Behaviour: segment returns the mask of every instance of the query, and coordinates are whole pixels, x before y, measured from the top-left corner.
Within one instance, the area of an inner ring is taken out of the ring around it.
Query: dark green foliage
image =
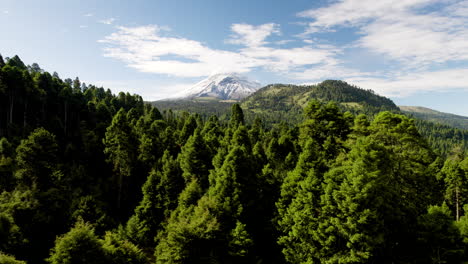
[[[48,263],[55,264],[76,264],[80,263],[87,264],[94,264],[107,263],[102,241],[96,236],[92,227],[88,224],[82,223],[77,223],[69,232],[62,236],[57,238],[55,243],[55,247],[51,250],[50,257],[47,259]]]
[[[142,264],[149,263],[143,251],[129,241],[121,239],[119,236],[111,232],[107,232],[104,238],[102,246],[107,258],[107,263],[118,264]]]
[[[168,118],[172,114],[178,114],[182,112],[187,111],[200,114],[202,118],[207,119],[214,115],[218,116],[221,120],[226,121],[231,110],[233,103],[231,102],[207,101],[198,101],[182,100],[177,101],[159,101],[151,102],[151,104],[161,110],[164,116],[165,114]]]
[[[131,181],[130,177],[134,176],[136,156],[136,142],[135,137],[128,121],[127,116],[123,108],[114,116],[111,124],[107,129],[103,142],[105,146],[104,152],[108,157],[107,161],[112,165],[114,173],[114,177],[113,179],[117,186],[116,195],[116,205],[117,209],[121,209],[122,204],[128,201],[129,184]]]
[[[464,251],[463,247],[462,238],[454,220],[452,218],[451,213],[447,205],[445,203],[440,206],[430,206],[426,214],[421,216],[419,220],[421,228],[419,238],[422,248],[428,249],[422,258],[425,263],[462,263]]]
[[[240,125],[244,125],[245,124],[243,111],[242,110],[239,104],[235,104],[232,106],[230,122],[231,126],[236,127]]]
[[[168,151],[166,151],[161,161],[162,167],[160,171],[153,170],[148,177],[142,189],[143,193],[143,199],[135,209],[135,213],[129,220],[126,228],[127,236],[132,240],[141,245],[154,247],[154,239],[157,233],[162,227],[163,222],[170,216],[170,212],[176,207],[177,198],[183,187],[183,180],[177,162],[173,160]]]
[[[450,155],[453,149],[459,148],[464,151],[468,151],[468,130],[459,129],[445,125],[438,124],[419,119],[415,119],[415,124],[420,134],[425,137],[432,148],[435,152],[444,157],[446,157]]]
[[[468,260],[467,180],[468,166],[464,131],[416,120],[397,114],[398,110],[390,100],[339,81],[327,81],[313,86],[269,85],[238,104],[215,102],[208,104],[197,102],[173,103],[181,107],[173,111],[144,104],[140,96],[121,93],[114,95],[109,90],[82,83],[79,78],[63,80],[42,70],[37,63],[26,67],[17,56],[0,67],[0,253],[0,262],[17,263],[11,255],[31,263],[242,263],[459,263]]]
[[[58,178],[54,178],[56,169],[57,163],[58,145],[53,134],[44,129],[41,128],[36,130],[25,140],[23,140],[16,150],[16,163],[19,169],[16,174],[16,178],[22,183],[29,187],[43,189],[49,188],[53,182],[59,180]]]
[[[196,129],[193,135],[189,138],[187,142],[182,149],[179,156],[180,166],[183,172],[183,176],[186,182],[190,182],[192,180],[197,180],[201,184],[202,188],[206,188],[208,184],[208,171],[212,168],[211,161],[212,158],[208,149],[200,133],[200,129]]]
[[[26,66],[19,57],[20,56],[16,55],[15,56],[11,58],[7,61],[7,65],[12,67],[16,67],[23,70],[27,68]]]
[[[107,232],[104,239],[100,239],[95,233],[93,227],[89,224],[83,222],[79,222],[67,233],[61,236],[56,239],[55,246],[51,251],[50,256],[46,261],[51,264],[66,263],[82,263],[93,264],[104,263],[123,264],[127,263],[134,264],[140,264],[147,263],[147,260],[141,249],[130,242],[121,238],[117,235],[111,232]]]
[[[0,253],[0,263],[5,264],[26,264],[26,262],[18,260],[16,260],[13,256],[7,255],[1,252]]]
[[[15,181],[12,174],[14,161],[12,155],[13,157],[13,149],[11,145],[6,138],[1,138],[0,141],[0,191],[7,190],[9,190],[12,186]]]
[[[5,62],[2,56],[0,54],[0,67],[1,69],[4,65],[5,67]]]

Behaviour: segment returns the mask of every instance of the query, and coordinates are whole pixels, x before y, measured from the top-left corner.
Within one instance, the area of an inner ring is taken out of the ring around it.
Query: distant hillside
[[[177,114],[177,113],[184,112],[198,113],[203,118],[207,118],[213,115],[215,115],[219,117],[221,121],[227,119],[227,115],[230,113],[232,104],[238,101],[219,101],[219,99],[196,98],[191,100],[163,100],[151,102],[152,105],[156,107],[162,112],[166,112],[170,110]]]
[[[447,113],[441,112],[428,108],[416,106],[399,106],[402,112],[409,114],[417,118],[429,121],[436,123],[450,126],[462,129],[468,129],[468,117]]]
[[[279,121],[299,122],[302,118],[302,110],[310,100],[315,99],[324,102],[333,101],[337,102],[342,109],[357,114],[357,113],[374,114],[383,111],[400,111],[391,99],[375,94],[372,90],[365,90],[349,84],[343,81],[332,80],[328,80],[318,84],[306,86],[278,84],[269,85],[259,90],[242,101],[241,106],[246,110],[256,114],[267,120],[276,119]]]

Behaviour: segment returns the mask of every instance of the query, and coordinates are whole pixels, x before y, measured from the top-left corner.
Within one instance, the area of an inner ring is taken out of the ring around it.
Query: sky
[[[339,79],[390,98],[400,105],[424,106],[441,111],[468,116],[468,1],[440,0],[251,0],[222,1],[218,0],[132,0],[124,1],[66,0],[0,0],[0,53],[4,58],[19,55],[26,64],[38,63],[45,70],[58,73],[63,78],[79,78],[83,82],[109,88],[115,92],[123,91],[140,94],[147,102],[168,97],[215,73],[236,72],[265,85],[272,83],[314,84],[327,79]]]

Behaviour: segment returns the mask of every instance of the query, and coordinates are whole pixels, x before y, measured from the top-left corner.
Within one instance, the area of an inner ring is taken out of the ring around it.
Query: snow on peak
[[[260,83],[251,81],[245,77],[234,73],[224,73],[220,74],[214,74],[196,84],[190,88],[176,95],[175,98],[188,99],[200,97],[212,97],[224,100],[239,100],[244,98],[256,91],[261,87]]]

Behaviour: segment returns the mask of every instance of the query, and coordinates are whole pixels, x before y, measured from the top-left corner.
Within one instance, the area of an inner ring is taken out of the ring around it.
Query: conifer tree
[[[57,169],[58,157],[57,159],[58,151],[58,145],[56,141],[55,136],[43,128],[39,128],[32,132],[27,139],[23,140],[16,150],[16,162],[19,169],[16,173],[16,176],[18,180],[28,187],[37,188],[44,190],[51,187],[55,180],[59,180],[53,177]]]
[[[26,264],[26,262],[18,260],[14,257],[0,252],[0,263],[5,264]]]
[[[127,236],[134,241],[144,246],[154,246],[154,239],[159,231],[163,226],[163,222],[170,216],[170,212],[175,209],[177,198],[183,186],[183,180],[177,162],[173,160],[168,151],[166,151],[161,161],[162,165],[162,170],[152,170],[146,181],[142,188],[143,194],[143,199],[135,209],[135,213],[128,222],[126,228]]]
[[[0,70],[4,65],[5,67],[5,62],[2,56],[1,55],[0,53]]]
[[[145,264],[149,262],[145,256],[142,250],[127,240],[123,239],[116,234],[111,232],[106,232],[102,245],[104,251],[106,255],[107,263],[118,264]]]
[[[57,238],[55,243],[55,247],[51,250],[50,257],[47,259],[48,263],[55,264],[77,264],[81,263],[86,264],[101,264],[107,263],[105,256],[105,252],[102,246],[102,241],[95,235],[94,230],[89,224],[83,223],[77,223],[69,232],[62,236]]]
[[[430,206],[427,211],[427,213],[419,217],[419,240],[421,244],[421,247],[425,249],[422,253],[420,259],[427,263],[461,263],[463,260],[463,255],[464,253],[461,233],[452,217],[451,212],[447,205],[443,202],[442,206]]]
[[[132,130],[128,123],[126,114],[124,110],[120,109],[118,113],[114,117],[111,124],[107,129],[103,142],[105,146],[104,152],[107,156],[107,161],[112,165],[117,184],[116,206],[119,210],[121,207],[122,199],[126,192],[126,187],[125,180],[131,177],[135,165],[134,163],[136,159],[136,153],[134,137]]]
[[[212,158],[208,149],[200,133],[200,129],[196,129],[194,133],[188,140],[186,144],[184,145],[178,158],[180,165],[183,172],[183,176],[186,182],[189,182],[195,178],[198,182],[204,189],[208,187],[208,177],[209,171],[212,167],[211,162]]]
[[[1,138],[0,141],[0,191],[7,190],[8,190],[12,187],[14,182],[13,175],[13,150],[11,145],[7,139],[5,138]]]
[[[193,135],[198,125],[197,126],[197,121],[195,116],[194,115],[190,115],[185,121],[182,129],[180,133],[180,137],[179,139],[180,145],[184,145],[191,135]]]
[[[239,104],[233,104],[232,108],[231,109],[231,116],[230,123],[231,127],[236,127],[240,125],[244,125],[245,124],[243,111],[242,110]]]
[[[445,186],[445,197],[449,205],[454,209],[455,215],[455,220],[458,221],[463,214],[462,210],[462,206],[467,203],[468,199],[468,176],[461,166],[461,161],[456,157],[448,158],[445,162],[441,172]]]

